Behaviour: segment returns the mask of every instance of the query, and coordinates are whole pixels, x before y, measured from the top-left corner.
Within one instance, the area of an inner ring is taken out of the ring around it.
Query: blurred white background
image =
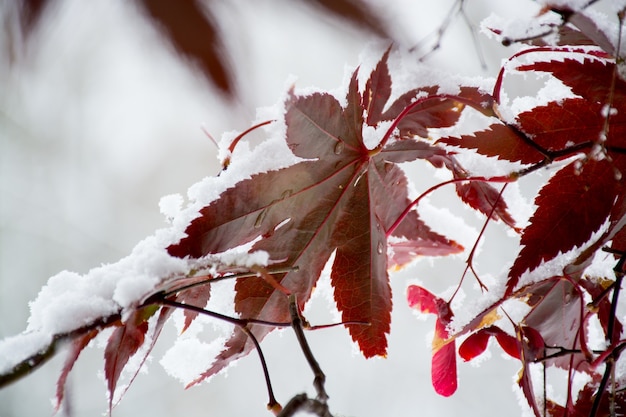
[[[247,129],[257,107],[274,104],[283,93],[288,76],[297,75],[297,85],[333,89],[341,85],[346,67],[353,68],[370,40],[369,35],[341,22],[285,0],[212,2],[230,51],[238,81],[239,101],[232,103],[222,100],[205,79],[183,64],[133,6],[122,0],[58,0],[26,43],[22,46],[12,0],[2,0],[0,46],[0,269],[0,339],[20,332],[26,327],[29,303],[49,277],[64,269],[84,273],[92,267],[123,258],[139,240],[166,225],[157,205],[162,195],[184,193],[190,185],[219,171],[215,146],[202,129],[219,138],[222,132]],[[484,416],[519,415],[518,401],[511,388],[518,364],[500,359],[500,352],[479,367],[460,363],[460,390],[450,399],[438,397],[431,388],[429,338],[434,321],[417,321],[405,303],[406,276],[418,276],[427,284],[443,279],[442,289],[457,281],[464,259],[424,261],[403,276],[392,277],[395,295],[389,358],[366,361],[354,353],[346,331],[336,328],[308,333],[313,350],[326,373],[331,410],[337,414],[363,417],[417,415],[422,417],[447,415]],[[176,334],[169,326],[156,348],[147,374],[140,374],[113,416],[265,416],[266,392],[257,356],[251,355],[209,383],[185,391],[179,382],[166,375],[158,362]],[[483,70],[466,24],[459,18],[452,22],[439,49],[424,64],[443,70],[473,76],[495,76],[501,59],[511,52],[480,35],[479,43],[488,67]],[[0,391],[0,417],[51,416],[56,380],[65,355],[61,354],[27,378]],[[311,389],[312,376],[290,331],[270,335],[263,344],[278,399],[284,402],[296,393]],[[453,1],[398,0],[374,2],[408,46],[432,33],[444,19]],[[69,411],[73,416],[92,416],[106,413],[105,384],[102,377],[102,348],[88,348],[74,368],[69,384]],[[475,26],[492,12],[506,16],[532,13],[537,6],[533,2],[474,0],[465,6],[469,19]],[[320,315],[308,318],[316,324],[325,321],[323,300],[318,299]]]

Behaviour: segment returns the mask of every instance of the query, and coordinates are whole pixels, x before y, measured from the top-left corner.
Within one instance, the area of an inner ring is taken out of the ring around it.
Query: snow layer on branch
[[[107,317],[118,313],[140,301],[147,294],[165,277],[186,272],[188,268],[187,261],[172,257],[167,253],[160,238],[165,238],[164,232],[139,242],[130,255],[115,263],[104,265],[93,269],[83,276],[73,272],[64,271],[52,277],[42,289],[35,300],[30,303],[31,314],[28,323],[27,331],[39,331],[50,334],[59,334],[71,331],[94,322],[98,319]]]
[[[52,341],[52,335],[42,332],[25,333],[4,339],[0,343],[0,374],[7,374],[15,365],[32,356],[45,350]]]
[[[504,18],[493,13],[481,22],[481,32],[488,37],[495,38],[500,41],[507,39],[518,40],[532,38],[541,36],[550,32],[552,28],[561,24],[562,20],[558,14],[549,12],[539,15],[539,6],[534,10],[528,9],[529,15],[512,18]]]

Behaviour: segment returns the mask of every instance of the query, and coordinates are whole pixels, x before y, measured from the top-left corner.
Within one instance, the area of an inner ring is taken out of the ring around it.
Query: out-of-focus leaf
[[[22,25],[23,32],[27,35],[34,29],[40,20],[44,13],[46,8],[53,2],[49,0],[19,0],[21,4],[20,17],[20,22]]]
[[[206,7],[198,0],[180,0],[176,1],[164,0],[141,0],[139,3],[156,26],[160,27],[176,51],[196,64],[206,77],[218,88],[228,96],[234,94],[233,77],[231,67],[225,46],[210,7]]]
[[[388,24],[382,21],[377,13],[373,11],[369,3],[363,0],[301,0],[306,3],[310,4],[322,10],[327,13],[338,16],[338,17],[354,24],[385,39],[393,40],[392,34],[388,31]]]

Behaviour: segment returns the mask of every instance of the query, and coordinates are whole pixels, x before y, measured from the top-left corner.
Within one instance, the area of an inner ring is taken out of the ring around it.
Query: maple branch
[[[588,26],[589,18],[582,13],[580,13],[598,1],[599,0],[589,0],[586,4],[579,6],[577,11],[567,8],[552,7],[548,10],[558,15],[562,18],[560,24],[550,23],[544,24],[548,29],[543,32],[524,37],[515,38],[503,37],[501,44],[508,47],[514,43],[527,43],[531,41],[536,40],[555,33],[569,23],[573,25],[582,33],[588,37],[607,52],[612,53],[613,48],[605,34],[601,32],[601,36],[584,29]]]
[[[353,325],[361,325],[370,326],[371,324],[370,322],[360,321],[344,321],[335,323],[320,325],[312,325],[302,318],[303,322],[303,329],[308,330],[317,330],[329,328],[338,326]]]
[[[302,393],[295,396],[291,399],[277,416],[278,417],[292,417],[297,413],[301,411],[308,412],[316,415],[319,417],[332,417],[327,405],[319,400],[309,398],[306,394]]]
[[[463,7],[464,0],[457,0],[452,6],[444,19],[436,30],[428,35],[409,50],[411,52],[415,51],[420,45],[420,43],[424,43],[426,39],[430,37],[435,36],[435,41],[433,45],[430,50],[423,54],[419,59],[420,63],[430,55],[440,48],[442,39],[444,35],[456,14],[460,13]]]
[[[23,360],[14,366],[6,373],[0,375],[0,389],[28,375],[43,365],[57,353],[58,346],[63,342],[74,339],[90,331],[107,327],[121,319],[121,314],[113,314],[111,316],[100,318],[89,324],[71,331],[54,335],[50,343],[34,354]]]
[[[415,51],[430,38],[434,37],[435,39],[432,47],[420,56],[418,61],[422,62],[441,47],[442,39],[456,15],[461,15],[464,21],[467,25],[482,69],[486,70],[487,66],[476,35],[476,28],[471,23],[464,9],[465,0],[457,0],[452,6],[444,19],[437,29],[426,36],[414,46],[409,49],[409,53]]]
[[[324,385],[326,377],[319,364],[315,358],[305,337],[303,329],[303,322],[298,308],[295,294],[291,294],[289,297],[289,309],[291,317],[291,325],[305,357],[310,367],[314,374],[314,384],[317,394],[317,399],[324,404],[328,398]]]
[[[551,349],[552,350],[556,350],[556,352],[549,354],[533,360],[533,362],[538,363],[549,361],[549,360],[569,355],[583,354],[584,352],[580,349],[573,349],[560,346],[546,346],[545,350]],[[602,350],[593,350],[592,352],[596,354],[600,354],[605,352]]]

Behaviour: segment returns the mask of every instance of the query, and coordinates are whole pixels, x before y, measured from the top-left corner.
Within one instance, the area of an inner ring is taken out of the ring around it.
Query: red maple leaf
[[[467,149],[474,149],[480,154],[491,157],[525,164],[538,162],[544,159],[545,156],[541,154],[523,134],[516,129],[501,122],[497,121],[484,130],[474,132],[470,135],[462,135],[459,137],[449,137],[441,138],[439,142]]]
[[[116,327],[109,338],[104,354],[105,362],[105,377],[107,381],[107,387],[109,395],[109,412],[113,406],[113,402],[118,380],[123,370],[132,356],[136,354],[139,349],[144,343],[146,334],[149,328],[147,320],[159,309],[156,305],[150,307],[134,310],[124,322],[118,322]],[[162,309],[157,331],[157,334],[165,322],[169,314],[167,309]],[[156,339],[156,335],[154,336],[152,345]]]
[[[274,276],[277,282],[296,295],[300,309],[307,301],[326,262],[335,251],[331,275],[335,300],[350,333],[366,357],[385,355],[387,346],[386,335],[390,330],[391,292],[388,280],[388,238],[392,236],[401,243],[402,261],[408,253],[442,255],[461,251],[461,246],[428,229],[414,211],[404,212],[410,203],[407,192],[407,179],[396,163],[446,156],[443,150],[411,137],[401,137],[396,128],[407,116],[414,124],[438,119],[421,113],[441,112],[440,106],[426,106],[420,111],[410,112],[392,104],[397,110],[381,112],[389,96],[390,84],[385,56],[371,75],[363,95],[358,91],[357,71],[351,79],[344,108],[331,94],[322,93],[300,96],[291,93],[285,105],[286,141],[292,152],[305,160],[287,168],[258,174],[238,183],[200,211],[200,217],[191,222],[186,231],[187,237],[167,249],[173,256],[198,258],[211,253],[218,253],[262,237],[251,249],[267,251],[278,267],[295,267],[299,269]],[[236,284],[235,308],[241,317],[276,322],[289,322],[288,301],[284,294],[261,278],[238,279]],[[244,333],[237,331],[226,344],[226,348],[200,380],[219,371],[232,361],[248,353],[254,347]],[[394,119],[394,124],[390,130],[381,133],[380,145],[370,150],[363,143],[364,108],[368,110],[369,124],[375,125],[381,120]],[[250,329],[259,340],[273,328],[254,324]],[[445,118],[444,125],[452,122],[450,118]]]
[[[528,163],[561,159],[578,155],[584,156],[584,162],[572,162],[557,172],[541,190],[535,200],[537,208],[521,237],[521,249],[510,271],[507,293],[511,294],[523,273],[536,268],[544,262],[554,259],[557,255],[585,245],[607,219],[614,225],[625,214],[623,209],[616,210],[614,204],[623,194],[622,173],[626,172],[626,159],[623,155],[626,147],[626,82],[616,75],[614,64],[606,59],[604,52],[579,50],[563,50],[547,48],[536,48],[519,54],[547,52],[549,57],[561,54],[558,60],[540,61],[518,67],[520,71],[546,72],[565,83],[577,97],[552,102],[518,114],[515,128],[495,125],[487,131],[478,133],[475,138],[448,139],[444,142],[475,149],[489,156],[497,155],[506,159]],[[499,136],[503,146],[496,145]],[[499,79],[496,89],[502,84]]]
[[[56,398],[57,402],[56,406],[57,412],[63,403],[65,395],[65,387],[69,374],[80,354],[93,338],[97,336],[99,332],[99,329],[94,329],[87,332],[71,341],[69,351],[57,383]]]

